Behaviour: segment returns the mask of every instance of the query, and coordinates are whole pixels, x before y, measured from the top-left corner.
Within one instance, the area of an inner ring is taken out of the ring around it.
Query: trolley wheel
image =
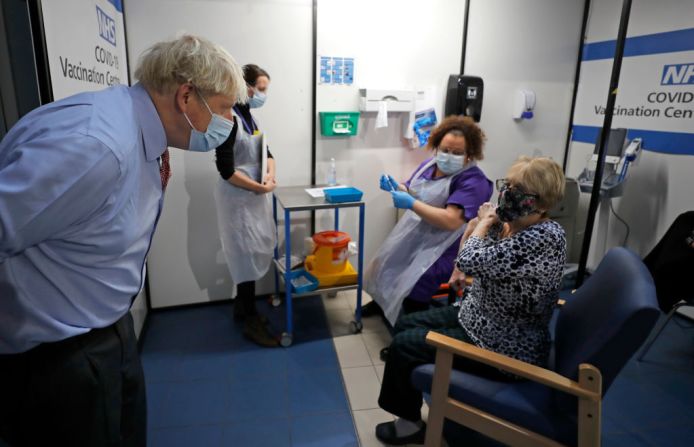
[[[358,321],[351,321],[350,324],[350,328],[353,334],[354,333],[359,333],[362,331],[363,327],[363,325],[361,321],[357,322]]]
[[[293,341],[293,335],[286,332],[283,332],[280,339],[280,345],[284,347],[288,347],[292,345]]]
[[[277,295],[275,295],[273,294],[270,299],[270,304],[275,308],[280,306],[282,302],[281,298]]]

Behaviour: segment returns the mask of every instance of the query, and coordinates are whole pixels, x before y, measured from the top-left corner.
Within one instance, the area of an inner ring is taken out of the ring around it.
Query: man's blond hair
[[[186,34],[174,40],[156,43],[145,51],[140,58],[139,64],[135,72],[135,77],[147,88],[162,94],[172,93],[180,85],[186,83],[192,83],[204,97],[219,94],[231,97],[237,102],[247,102],[247,90],[242,70],[231,55],[222,47],[204,38]]]

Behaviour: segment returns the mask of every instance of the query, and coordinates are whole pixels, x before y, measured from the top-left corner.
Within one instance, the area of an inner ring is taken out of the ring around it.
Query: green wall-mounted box
[[[321,134],[325,136],[353,136],[357,134],[360,112],[319,112],[321,130]]]

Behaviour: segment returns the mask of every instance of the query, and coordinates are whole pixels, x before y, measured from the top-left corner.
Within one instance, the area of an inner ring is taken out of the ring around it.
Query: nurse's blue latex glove
[[[383,174],[380,178],[380,188],[385,191],[389,192],[398,190],[398,184],[397,182],[392,176]]]
[[[412,209],[416,199],[408,193],[404,191],[395,191],[391,192],[393,203],[396,208],[405,209]]]

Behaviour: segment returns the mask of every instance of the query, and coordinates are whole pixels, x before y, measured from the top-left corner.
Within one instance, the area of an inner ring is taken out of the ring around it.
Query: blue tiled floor
[[[142,359],[147,383],[149,442],[150,446],[239,446],[300,447],[358,446],[358,442],[340,372],[339,366],[321,300],[317,297],[296,299],[294,345],[288,349],[274,349],[260,348],[243,338],[238,324],[232,319],[232,305],[226,304],[158,312],[151,315],[144,341]],[[272,327],[279,333],[284,326],[284,308],[272,309],[263,302],[257,302],[262,312],[270,317]]]
[[[684,318],[674,317],[641,363],[632,358],[615,381],[605,397],[603,411],[605,422],[603,426],[603,434],[604,446],[690,446],[694,444],[694,424],[692,423],[694,412],[694,323]]]
[[[232,318],[231,305],[222,305],[158,312],[151,317],[142,355],[148,388],[150,446],[224,445],[288,447],[293,446],[357,446],[357,439],[341,377],[340,370],[320,299],[309,298],[296,301],[296,328],[294,345],[288,349],[262,349],[246,341]],[[603,446],[688,446],[693,444],[694,426],[691,422],[694,411],[694,330],[689,320],[676,318],[668,326],[643,362],[630,361],[612,385],[604,400],[603,413]],[[273,326],[279,331],[283,328],[283,309],[272,309],[259,301],[263,313],[270,315]]]

